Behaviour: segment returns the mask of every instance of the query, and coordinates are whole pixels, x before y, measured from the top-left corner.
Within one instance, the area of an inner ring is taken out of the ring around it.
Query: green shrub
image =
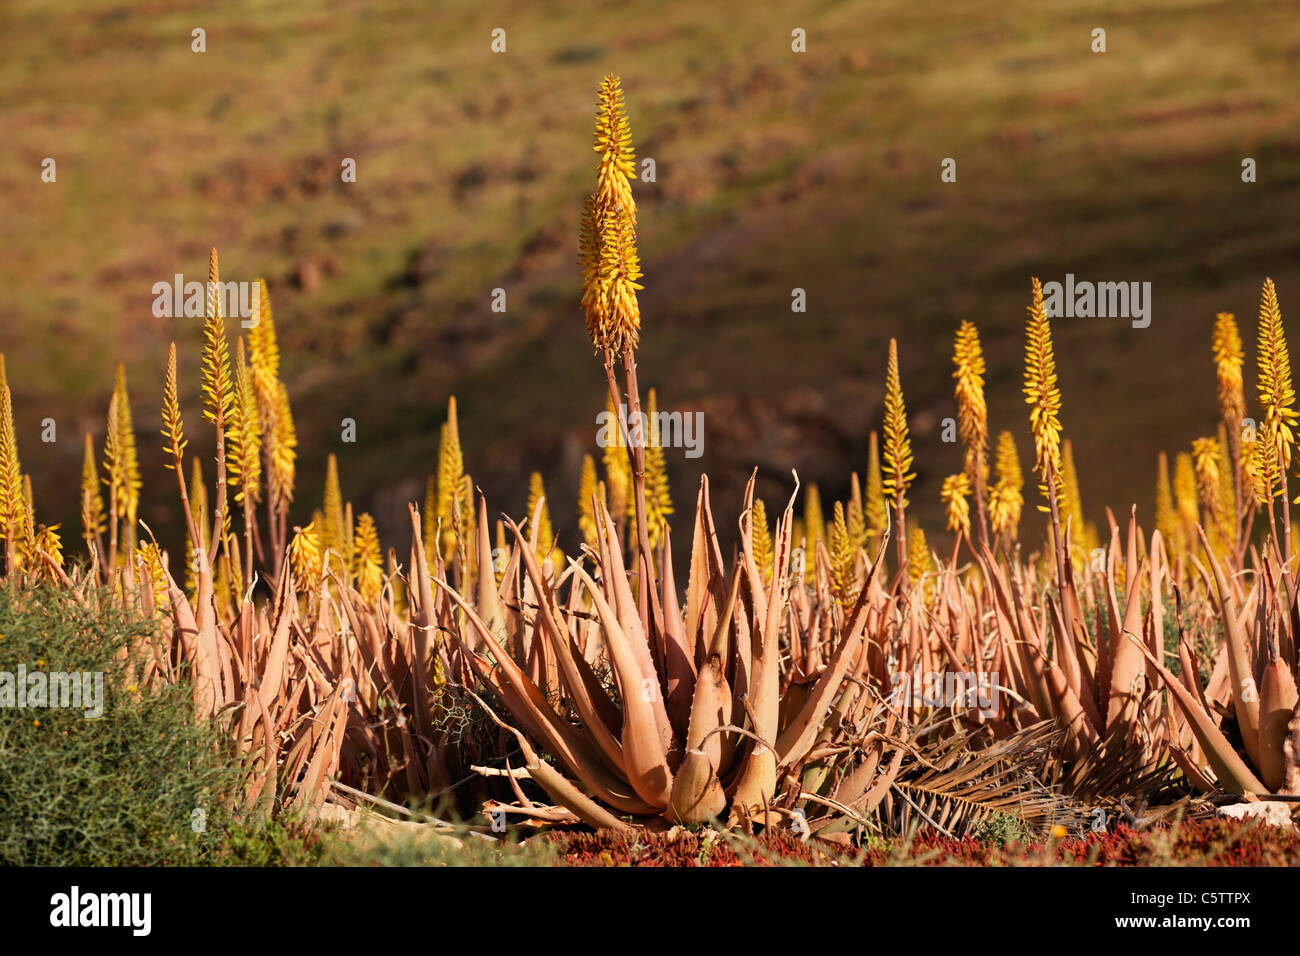
[[[16,675],[21,664],[28,671],[102,673],[102,717],[87,719],[82,708],[0,706],[0,865],[192,865],[217,861],[233,852],[261,860],[268,853],[248,847],[247,837],[233,845],[227,836],[241,825],[228,810],[238,782],[238,768],[223,745],[220,727],[195,723],[188,682],[145,690],[135,685],[121,653],[130,641],[157,640],[155,626],[114,611],[91,611],[60,590],[5,587],[0,589],[0,671]]]
[[[976,840],[990,843],[1000,849],[1017,844],[1028,845],[1034,842],[1034,835],[1032,830],[1019,815],[1007,813],[998,813],[981,823],[972,835]]]

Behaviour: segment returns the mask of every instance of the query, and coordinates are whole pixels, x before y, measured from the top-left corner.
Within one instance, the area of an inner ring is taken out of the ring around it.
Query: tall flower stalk
[[[1257,359],[1258,396],[1264,419],[1255,446],[1257,478],[1260,484],[1259,502],[1267,508],[1270,529],[1275,543],[1279,541],[1272,501],[1280,495],[1282,499],[1284,554],[1290,555],[1290,528],[1286,473],[1291,464],[1297,417],[1288,348],[1274,284],[1271,278],[1266,278],[1262,289],[1258,325]]]
[[[1030,407],[1030,429],[1035,445],[1035,469],[1040,479],[1040,490],[1048,504],[1039,508],[1051,514],[1053,542],[1057,558],[1058,581],[1064,586],[1064,544],[1060,534],[1059,493],[1062,485],[1061,464],[1061,426],[1059,418],[1061,398],[1057,383],[1050,323],[1046,314],[1041,284],[1036,276],[1032,280],[1032,302],[1028,309],[1024,387],[1025,401]]]
[[[906,571],[909,558],[906,524],[907,491],[915,476],[911,469],[913,461],[903,393],[901,385],[896,340],[891,338],[889,345],[885,392],[885,413],[883,427],[884,484],[883,493],[892,503],[895,514],[895,537],[900,575]]]
[[[1227,312],[1219,312],[1216,316],[1212,339],[1212,351],[1216,369],[1220,410],[1229,445],[1228,450],[1232,462],[1233,514],[1231,531],[1234,554],[1239,555],[1242,535],[1243,506],[1246,500],[1242,479],[1242,453],[1241,432],[1245,409],[1242,369],[1244,362],[1243,346],[1234,315]]]
[[[210,254],[205,323],[203,328],[202,371],[202,389],[204,400],[204,418],[215,427],[217,456],[216,495],[214,504],[212,540],[208,552],[208,563],[214,563],[225,536],[228,521],[226,435],[234,413],[234,381],[231,373],[229,349],[221,309],[218,252],[213,248]]]
[[[965,319],[959,327],[955,337],[953,357],[956,401],[958,410],[958,430],[965,447],[965,469],[975,501],[976,519],[981,545],[988,540],[985,494],[988,471],[987,459],[989,438],[987,409],[984,393],[985,362],[976,326]]]
[[[1009,548],[1018,537],[1019,520],[1024,501],[1023,490],[1024,482],[1014,439],[1010,432],[1002,431],[999,435],[995,455],[997,474],[997,481],[990,493],[989,500],[990,517],[994,534],[1004,539],[1004,546]]]
[[[596,349],[602,353],[611,400],[616,409],[621,403],[614,362],[621,361],[625,375],[628,417],[636,434],[628,434],[626,423],[619,421],[632,473],[640,587],[650,609],[657,635],[664,632],[663,616],[656,588],[650,524],[646,496],[646,446],[648,438],[643,429],[635,356],[640,330],[640,314],[637,296],[641,274],[636,243],[636,208],[629,184],[634,175],[634,155],[620,78],[610,75],[605,77],[598,90],[593,149],[599,154],[596,189],[586,202],[580,236],[580,264],[584,281],[582,301],[588,330]]]

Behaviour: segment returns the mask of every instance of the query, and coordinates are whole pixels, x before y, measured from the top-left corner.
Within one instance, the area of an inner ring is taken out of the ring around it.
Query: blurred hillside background
[[[942,540],[938,484],[961,464],[960,448],[940,442],[940,420],[952,414],[950,344],[960,319],[977,322],[987,351],[991,428],[1014,431],[1027,469],[1031,456],[1019,383],[1029,277],[1153,282],[1153,323],[1143,330],[1116,319],[1061,319],[1054,322],[1066,434],[1073,439],[1089,519],[1136,501],[1149,526],[1157,453],[1213,432],[1217,412],[1208,340],[1215,311],[1236,312],[1251,360],[1260,282],[1275,278],[1295,348],[1300,341],[1300,21],[1295,4],[1251,2],[794,2],[775,8],[745,3],[341,2],[124,3],[89,0],[9,0],[0,11],[0,335],[39,514],[75,542],[82,432],[92,430],[99,448],[116,360],[126,363],[146,484],[140,517],[175,533],[178,509],[155,434],[167,343],[177,340],[191,452],[211,456],[211,434],[198,418],[199,319],[154,319],[152,286],[177,274],[204,281],[209,246],[220,249],[223,280],[268,279],[301,441],[297,522],[318,504],[327,452],[338,452],[344,495],[376,514],[387,541],[404,553],[405,500],[422,498],[449,395],[457,395],[466,465],[496,511],[522,516],[531,469],[544,473],[562,546],[572,546],[578,466],[594,442],[605,382],[578,309],[577,220],[594,175],[591,133],[596,85],[606,72],[622,75],[637,156],[655,158],[658,182],[636,184],[644,281],[640,378],[666,408],[705,412],[704,457],[667,456],[679,513],[691,511],[700,469],[710,470],[720,521],[729,533],[750,468],[774,511],[792,488],[790,469],[820,483],[824,501],[846,495],[850,469],[865,470],[868,429],[879,427],[887,338],[897,335],[919,476],[911,499],[932,539]],[[58,443],[40,444],[42,418],[57,419]],[[958,160],[958,182],[940,183],[942,158]],[[1240,182],[1245,156],[1258,160],[1258,184]],[[340,442],[342,418],[357,420],[357,444]],[[342,158],[357,159],[357,183],[340,182]],[[39,180],[45,156],[57,158],[57,184]],[[1108,53],[1090,52],[1093,28],[1106,28]],[[508,52],[492,54],[490,32],[506,28]],[[791,313],[792,288],[807,290],[807,313]],[[207,30],[207,53],[190,52],[193,28]],[[807,30],[807,53],[791,52],[793,28]],[[495,287],[507,289],[508,311],[490,310]]]

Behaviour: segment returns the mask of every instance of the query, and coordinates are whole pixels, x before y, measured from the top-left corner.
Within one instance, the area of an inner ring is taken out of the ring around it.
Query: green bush
[[[125,662],[125,648],[159,641],[157,625],[114,610],[92,611],[62,589],[0,586],[0,673],[89,672],[102,674],[102,717],[86,718],[84,708],[0,706],[0,866],[322,865],[542,865],[556,858],[553,850],[535,845],[527,851],[469,838],[459,844],[435,833],[379,830],[343,836],[333,825],[320,825],[311,813],[289,814],[267,821],[237,811],[241,771],[222,722],[200,723],[194,718],[190,683],[182,673],[174,684],[143,689]]]
[[[1000,849],[1018,844],[1027,846],[1034,842],[1034,833],[1021,817],[1008,813],[997,813],[979,825],[973,835],[976,840],[990,843]]]
[[[194,865],[247,857],[253,862],[272,862],[285,854],[249,835],[228,809],[238,781],[238,767],[223,744],[221,729],[195,722],[188,682],[146,690],[135,685],[122,656],[128,643],[157,639],[155,626],[116,611],[92,612],[66,593],[50,589],[0,588],[0,671],[16,675],[20,664],[30,671],[103,673],[102,716],[89,720],[81,708],[0,706],[0,865]]]

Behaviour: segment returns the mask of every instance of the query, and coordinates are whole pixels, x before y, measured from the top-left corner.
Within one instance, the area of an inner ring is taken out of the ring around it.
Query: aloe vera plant
[[[634,817],[659,816],[691,824],[717,818],[764,817],[773,809],[781,775],[804,760],[821,733],[841,685],[862,644],[867,618],[866,594],[838,633],[824,637],[825,664],[795,702],[782,673],[780,636],[790,612],[793,500],[777,523],[772,583],[765,583],[751,545],[752,481],[742,518],[745,546],[729,572],[723,564],[705,481],[697,503],[685,607],[680,607],[667,546],[659,586],[664,628],[646,627],[629,579],[615,525],[603,502],[594,502],[601,539],[589,555],[595,575],[574,559],[563,571],[542,564],[516,524],[508,522],[516,540],[508,565],[523,572],[517,585],[508,578],[500,595],[488,588],[471,601],[442,579],[435,582],[463,614],[465,624],[455,632],[464,666],[500,698],[529,735],[540,741],[584,791],[613,812]],[[608,658],[614,687],[603,685],[592,663],[598,653]],[[536,611],[528,616],[501,613],[516,598]],[[566,791],[551,795],[581,817],[584,809]],[[557,587],[564,578],[570,581],[569,597],[561,602]]]

